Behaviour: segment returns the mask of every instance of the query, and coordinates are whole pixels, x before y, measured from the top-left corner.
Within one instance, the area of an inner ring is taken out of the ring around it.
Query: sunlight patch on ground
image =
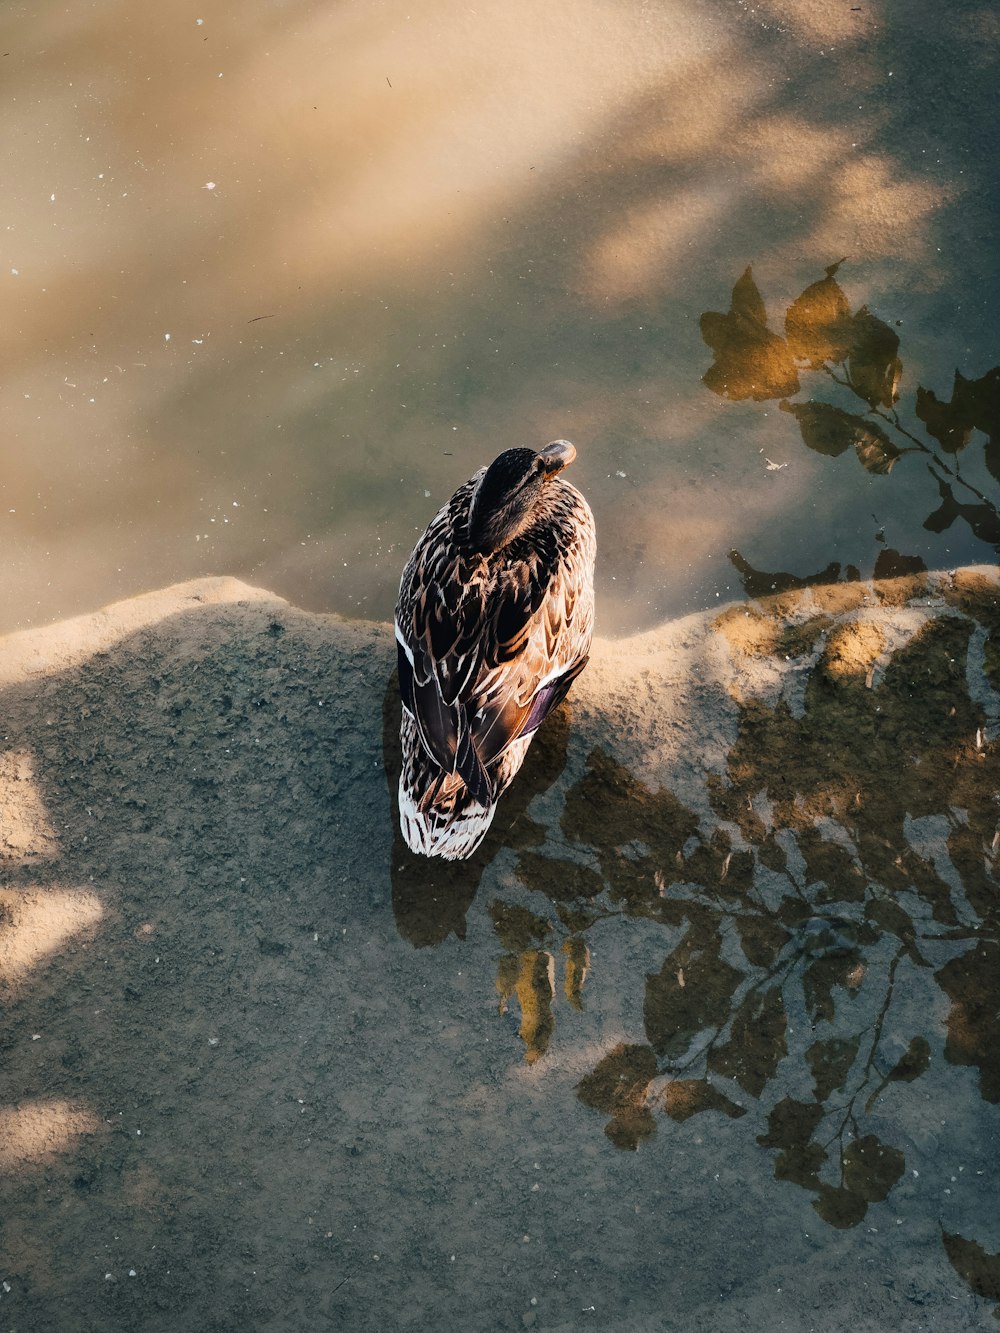
[[[79,1136],[99,1132],[102,1123],[92,1112],[64,1100],[56,1099],[22,1104],[14,1107],[0,1107],[0,1170],[12,1170],[23,1164],[43,1162],[68,1149]]]
[[[57,850],[57,838],[37,784],[34,759],[28,750],[0,751],[0,863],[13,863],[54,858]]]
[[[93,892],[81,889],[71,890],[50,889],[19,891],[0,888],[0,985],[16,986],[43,960],[58,952],[71,939],[96,926],[103,914],[102,904]]]
[[[98,652],[106,651],[132,634],[181,613],[219,604],[267,600],[281,601],[273,594],[251,587],[233,578],[222,576],[189,581],[114,603],[94,613],[72,618],[40,629],[19,631],[0,638],[0,686],[16,684],[29,677],[64,670],[80,664]]]

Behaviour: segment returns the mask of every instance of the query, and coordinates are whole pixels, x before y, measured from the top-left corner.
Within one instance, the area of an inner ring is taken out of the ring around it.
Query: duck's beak
[[[547,476],[554,476],[575,460],[577,452],[573,444],[565,440],[558,440],[548,444],[539,452],[538,457]]]

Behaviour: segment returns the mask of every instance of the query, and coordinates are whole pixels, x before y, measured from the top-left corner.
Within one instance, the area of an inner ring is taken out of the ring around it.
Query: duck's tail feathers
[[[482,807],[487,809],[493,806],[497,797],[495,784],[483,763],[472,735],[470,727],[466,726],[459,739],[456,761],[456,773],[464,782],[472,799]]]
[[[486,835],[494,816],[495,804],[484,806],[467,798],[463,781],[451,777],[436,785],[437,804],[414,800],[401,774],[398,797],[401,831],[408,847],[416,854],[453,860],[464,859],[471,856]],[[444,783],[455,782],[461,790],[456,801],[442,801]]]

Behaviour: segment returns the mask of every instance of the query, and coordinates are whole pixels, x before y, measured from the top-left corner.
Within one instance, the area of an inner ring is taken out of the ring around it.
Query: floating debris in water
[[[835,917],[814,916],[809,919],[801,929],[799,940],[802,951],[815,958],[845,956],[853,952],[858,944],[858,931],[854,923],[845,918]]]

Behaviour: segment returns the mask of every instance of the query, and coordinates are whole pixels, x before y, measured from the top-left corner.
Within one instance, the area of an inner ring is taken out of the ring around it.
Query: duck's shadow
[[[567,758],[571,708],[568,701],[556,709],[537,733],[518,776],[501,801],[492,826],[473,856],[463,861],[449,861],[415,855],[407,848],[400,831],[396,790],[402,765],[400,738],[401,707],[397,672],[393,672],[386,686],[382,707],[384,769],[388,786],[393,824],[393,839],[390,868],[394,919],[400,935],[417,948],[440,944],[451,934],[465,939],[467,915],[485,870],[503,847],[518,851],[542,845],[547,831],[526,813],[533,798],[547,790],[563,771]]]

